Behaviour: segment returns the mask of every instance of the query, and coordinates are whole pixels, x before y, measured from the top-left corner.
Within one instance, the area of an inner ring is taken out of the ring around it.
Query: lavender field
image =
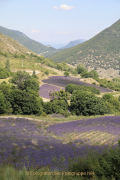
[[[72,158],[77,158],[82,155],[87,153],[91,149],[101,152],[105,147],[109,145],[114,147],[118,145],[117,141],[120,137],[120,116],[106,116],[90,119],[77,120],[69,122],[54,124],[51,118],[50,122],[40,121],[32,121],[27,119],[21,118],[0,118],[0,162],[7,161],[7,157],[9,160],[13,160],[14,165],[17,167],[21,167],[25,164],[26,167],[36,164],[40,166],[46,166],[50,165],[51,170],[56,168],[59,170],[67,168],[69,160]],[[14,157],[16,157],[16,162],[14,158]]]
[[[40,96],[44,98],[50,99],[52,97],[48,95],[50,94],[49,93],[56,91],[65,90],[65,88],[62,88],[55,86],[47,84],[43,84],[40,88],[39,93]]]
[[[69,77],[61,76],[53,76],[49,77],[49,79],[41,80],[45,83],[52,84],[57,86],[64,87],[69,84],[72,84],[81,85],[79,86],[83,85],[91,87],[94,87],[100,90],[101,93],[114,92],[111,90],[106,88],[100,87],[87,83],[80,81],[80,78]]]

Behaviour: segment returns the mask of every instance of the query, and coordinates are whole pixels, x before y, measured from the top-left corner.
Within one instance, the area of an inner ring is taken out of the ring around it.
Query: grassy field
[[[75,119],[75,121],[77,120],[88,119],[92,118],[91,119],[99,117],[109,116],[120,115],[120,114],[111,114],[103,115],[89,116],[81,116],[71,115],[70,117],[64,118],[56,118],[58,117],[53,118],[53,116],[51,119],[50,115],[45,116],[47,117],[42,116],[30,115],[10,115],[10,116],[6,114],[0,116],[1,117],[5,117],[20,118],[24,118],[33,120],[42,121],[54,123],[60,123],[74,121]]]

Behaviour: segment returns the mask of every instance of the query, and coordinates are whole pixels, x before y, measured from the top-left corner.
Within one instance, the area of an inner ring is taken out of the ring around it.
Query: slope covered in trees
[[[96,68],[98,67],[106,69],[110,68],[119,69],[120,61],[120,20],[118,20],[118,21],[108,28],[107,28],[100,33],[89,40],[83,43],[71,48],[66,49],[53,55],[48,58],[50,58],[54,61],[58,62],[62,62],[63,61],[70,64],[75,65],[81,63],[85,65],[85,67],[89,67],[88,66]]]

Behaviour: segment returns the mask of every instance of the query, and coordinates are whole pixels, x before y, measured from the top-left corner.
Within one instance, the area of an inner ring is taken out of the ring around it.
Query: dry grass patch
[[[0,85],[4,80],[6,83],[10,83],[8,82],[10,78],[9,76],[8,78],[4,79],[0,79]]]
[[[95,85],[99,85],[99,83],[95,80],[91,78],[83,78],[79,80],[90,84],[95,83],[97,84]]]

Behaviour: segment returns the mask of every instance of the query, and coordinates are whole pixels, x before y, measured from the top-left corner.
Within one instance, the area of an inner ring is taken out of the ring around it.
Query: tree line
[[[5,114],[3,113],[12,114],[24,114],[28,115],[32,114],[39,115],[44,115],[56,113],[61,114],[67,117],[72,114],[79,115],[97,115],[101,114],[101,115],[110,113],[119,112],[120,110],[120,98],[116,99],[115,97],[110,94],[105,94],[102,98],[96,97],[95,93],[96,94],[100,94],[100,91],[98,89],[91,87],[84,86],[80,86],[73,84],[69,84],[65,87],[65,91],[61,90],[60,91],[51,93],[51,98],[50,102],[43,102],[42,98],[39,95],[39,82],[34,70],[32,76],[31,76],[25,71],[20,71],[14,72],[14,73],[10,71],[10,64],[8,59],[5,66],[3,69],[4,72],[11,73],[8,75],[12,77],[9,80],[10,84],[7,84],[4,80],[0,85],[0,114]],[[78,65],[77,69],[79,73],[84,72],[85,68]],[[94,73],[97,77],[96,73],[92,72]],[[115,82],[118,81],[114,79]]]

